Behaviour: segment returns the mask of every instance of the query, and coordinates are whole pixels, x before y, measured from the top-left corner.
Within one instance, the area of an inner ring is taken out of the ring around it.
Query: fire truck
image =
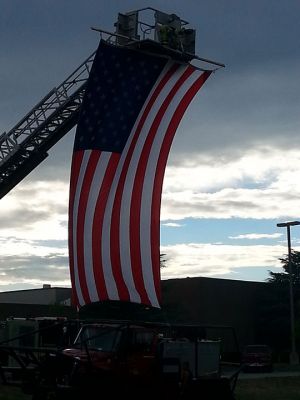
[[[192,398],[196,395],[200,395],[204,398],[234,399],[234,391],[240,368],[238,364],[226,376],[222,366],[223,359],[222,348],[223,344],[221,339],[207,339],[207,327],[195,325],[172,325],[163,323],[103,320],[105,321],[59,321],[58,325],[63,333],[77,324],[78,331],[73,342],[60,347],[48,347],[12,346],[11,342],[17,342],[15,338],[0,345],[0,355],[8,354],[15,361],[6,366],[0,364],[0,375],[2,383],[11,384],[12,364],[15,371],[19,370],[17,385],[21,386],[24,393],[32,395],[32,400],[61,399],[81,399],[89,393],[97,393],[109,396],[127,395],[134,398],[142,396],[146,399],[155,396],[159,398]],[[31,335],[45,333],[45,328],[21,336],[22,340]],[[46,329],[53,329],[53,324]]]

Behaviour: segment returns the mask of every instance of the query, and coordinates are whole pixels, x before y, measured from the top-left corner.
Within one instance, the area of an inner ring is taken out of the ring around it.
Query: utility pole
[[[295,323],[294,304],[293,281],[292,265],[291,254],[291,239],[290,228],[291,226],[300,225],[300,221],[289,221],[291,222],[279,223],[278,222],[277,227],[287,227],[288,256],[288,261],[289,283],[289,289],[290,311],[290,317],[291,339],[290,364],[294,365],[299,364],[299,356],[296,350],[295,333]]]

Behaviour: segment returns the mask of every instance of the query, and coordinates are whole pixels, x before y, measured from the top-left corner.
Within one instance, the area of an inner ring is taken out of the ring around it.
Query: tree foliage
[[[279,259],[282,265],[282,272],[273,272],[269,271],[269,277],[267,280],[271,285],[270,290],[266,290],[262,299],[260,307],[259,332],[261,338],[267,342],[269,337],[271,347],[280,353],[284,352],[288,356],[290,349],[290,294],[289,285],[290,281],[289,258],[288,254]],[[300,251],[291,250],[291,275],[293,286],[294,309],[295,313],[296,331],[296,346],[300,350],[300,331],[298,327],[300,321],[298,316],[300,315]]]
[[[289,255],[285,255],[281,258],[279,258],[283,268],[283,272],[275,272],[269,271],[270,276],[267,281],[271,283],[279,284],[280,285],[284,285],[288,283],[290,278],[289,273]],[[300,286],[300,251],[291,250],[291,269],[292,281],[295,286]]]
[[[166,265],[167,259],[165,258],[166,254],[165,253],[161,253],[160,256],[160,268],[164,268],[168,265]]]

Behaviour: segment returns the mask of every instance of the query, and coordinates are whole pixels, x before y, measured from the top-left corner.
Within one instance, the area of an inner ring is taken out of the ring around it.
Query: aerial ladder
[[[65,80],[57,87],[53,88],[43,99],[8,132],[4,132],[0,138],[0,198],[2,198],[44,160],[48,155],[48,150],[54,145],[68,132],[77,124],[79,112],[93,60],[95,53],[93,53]]]
[[[94,52],[66,79],[57,87],[53,88],[43,99],[8,132],[4,132],[0,137],[0,200],[8,193],[44,160],[48,155],[48,151],[77,124],[80,109],[95,54]],[[117,22],[115,24],[116,32],[112,33],[99,29],[91,28],[101,34],[101,39],[105,34],[107,41],[120,46],[126,46],[178,58],[184,61],[195,59],[224,68],[224,64],[195,56],[195,30],[184,28],[188,23],[174,14],[166,14],[150,7],[141,9],[123,14],[119,13]],[[180,31],[181,35],[176,47],[172,44],[166,43],[161,33],[166,26],[171,32]],[[140,12],[154,12],[154,23],[150,24],[139,20]]]

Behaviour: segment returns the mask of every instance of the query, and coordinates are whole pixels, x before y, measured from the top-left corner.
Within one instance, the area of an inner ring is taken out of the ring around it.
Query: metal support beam
[[[0,137],[0,199],[6,194],[48,156],[47,151],[71,129],[76,125],[79,111],[95,53],[94,53],[83,63],[60,85],[52,90],[11,130]]]

